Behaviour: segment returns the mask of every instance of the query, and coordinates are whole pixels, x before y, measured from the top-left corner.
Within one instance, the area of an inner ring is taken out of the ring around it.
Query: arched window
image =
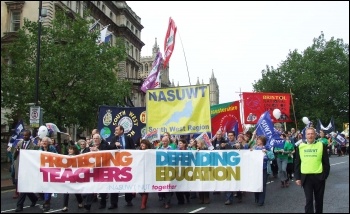
[[[97,1],[97,6],[99,9],[100,5],[100,1]]]
[[[103,3],[102,8],[102,12],[105,13],[105,5]]]
[[[145,64],[145,71],[148,71],[148,64]]]

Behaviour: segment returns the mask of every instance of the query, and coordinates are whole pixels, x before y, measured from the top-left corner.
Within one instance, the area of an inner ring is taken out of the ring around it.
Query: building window
[[[130,45],[129,54],[130,55],[132,56],[130,57],[134,57],[134,52],[133,54],[134,50],[134,49],[132,45]]]
[[[100,1],[97,1],[97,6],[99,9],[100,5]]]
[[[110,19],[113,19],[113,13],[111,11],[109,17],[110,15]]]
[[[67,7],[71,8],[71,1],[67,1]]]
[[[11,11],[10,14],[11,15],[10,20],[11,20],[10,23],[10,32],[17,32],[20,28],[20,22],[21,12],[19,11]]]
[[[102,8],[102,12],[105,13],[105,5],[103,3]]]
[[[76,13],[79,14],[80,14],[80,1],[76,1]]]
[[[148,64],[145,64],[145,71],[148,71]]]
[[[126,21],[126,26],[129,27],[130,26],[130,22],[128,21]]]
[[[139,57],[138,52],[138,51],[139,50],[135,49],[135,58],[137,62],[138,60],[138,55]]]
[[[126,52],[129,53],[129,42],[126,42]]]
[[[138,31],[139,30],[135,29],[135,35],[138,36]]]
[[[131,28],[131,31],[134,32],[134,26],[132,24]]]

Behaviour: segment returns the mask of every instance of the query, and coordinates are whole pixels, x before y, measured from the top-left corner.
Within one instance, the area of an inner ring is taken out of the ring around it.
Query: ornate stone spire
[[[155,43],[153,47],[152,52],[153,57],[155,57],[159,50],[159,45],[157,43],[157,38],[155,38]]]

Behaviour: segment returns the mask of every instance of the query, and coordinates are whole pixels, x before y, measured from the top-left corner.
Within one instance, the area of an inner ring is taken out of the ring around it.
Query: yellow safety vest
[[[318,174],[323,172],[322,160],[323,148],[323,143],[321,142],[316,142],[311,144],[305,143],[301,143],[299,146],[299,151],[301,162],[301,173],[304,174]]]

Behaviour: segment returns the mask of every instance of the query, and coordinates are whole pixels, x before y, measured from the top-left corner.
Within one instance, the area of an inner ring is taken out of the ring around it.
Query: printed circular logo
[[[105,127],[100,130],[101,136],[103,139],[106,139],[111,136],[111,132],[110,128],[106,127]]]
[[[144,123],[145,125],[146,121],[146,111],[143,111],[140,115],[140,119],[141,123]]]
[[[231,114],[230,114],[223,116],[220,121],[220,127],[222,127],[225,131],[229,131],[232,130],[236,122],[238,121],[235,115]]]
[[[124,116],[126,117],[123,117],[119,120],[118,125],[119,125],[123,126],[124,130],[124,133],[128,133],[132,130],[133,124],[131,118]]]
[[[111,123],[113,119],[113,117],[111,112],[112,111],[108,109],[107,112],[103,117],[103,123],[105,126],[109,126]]]

